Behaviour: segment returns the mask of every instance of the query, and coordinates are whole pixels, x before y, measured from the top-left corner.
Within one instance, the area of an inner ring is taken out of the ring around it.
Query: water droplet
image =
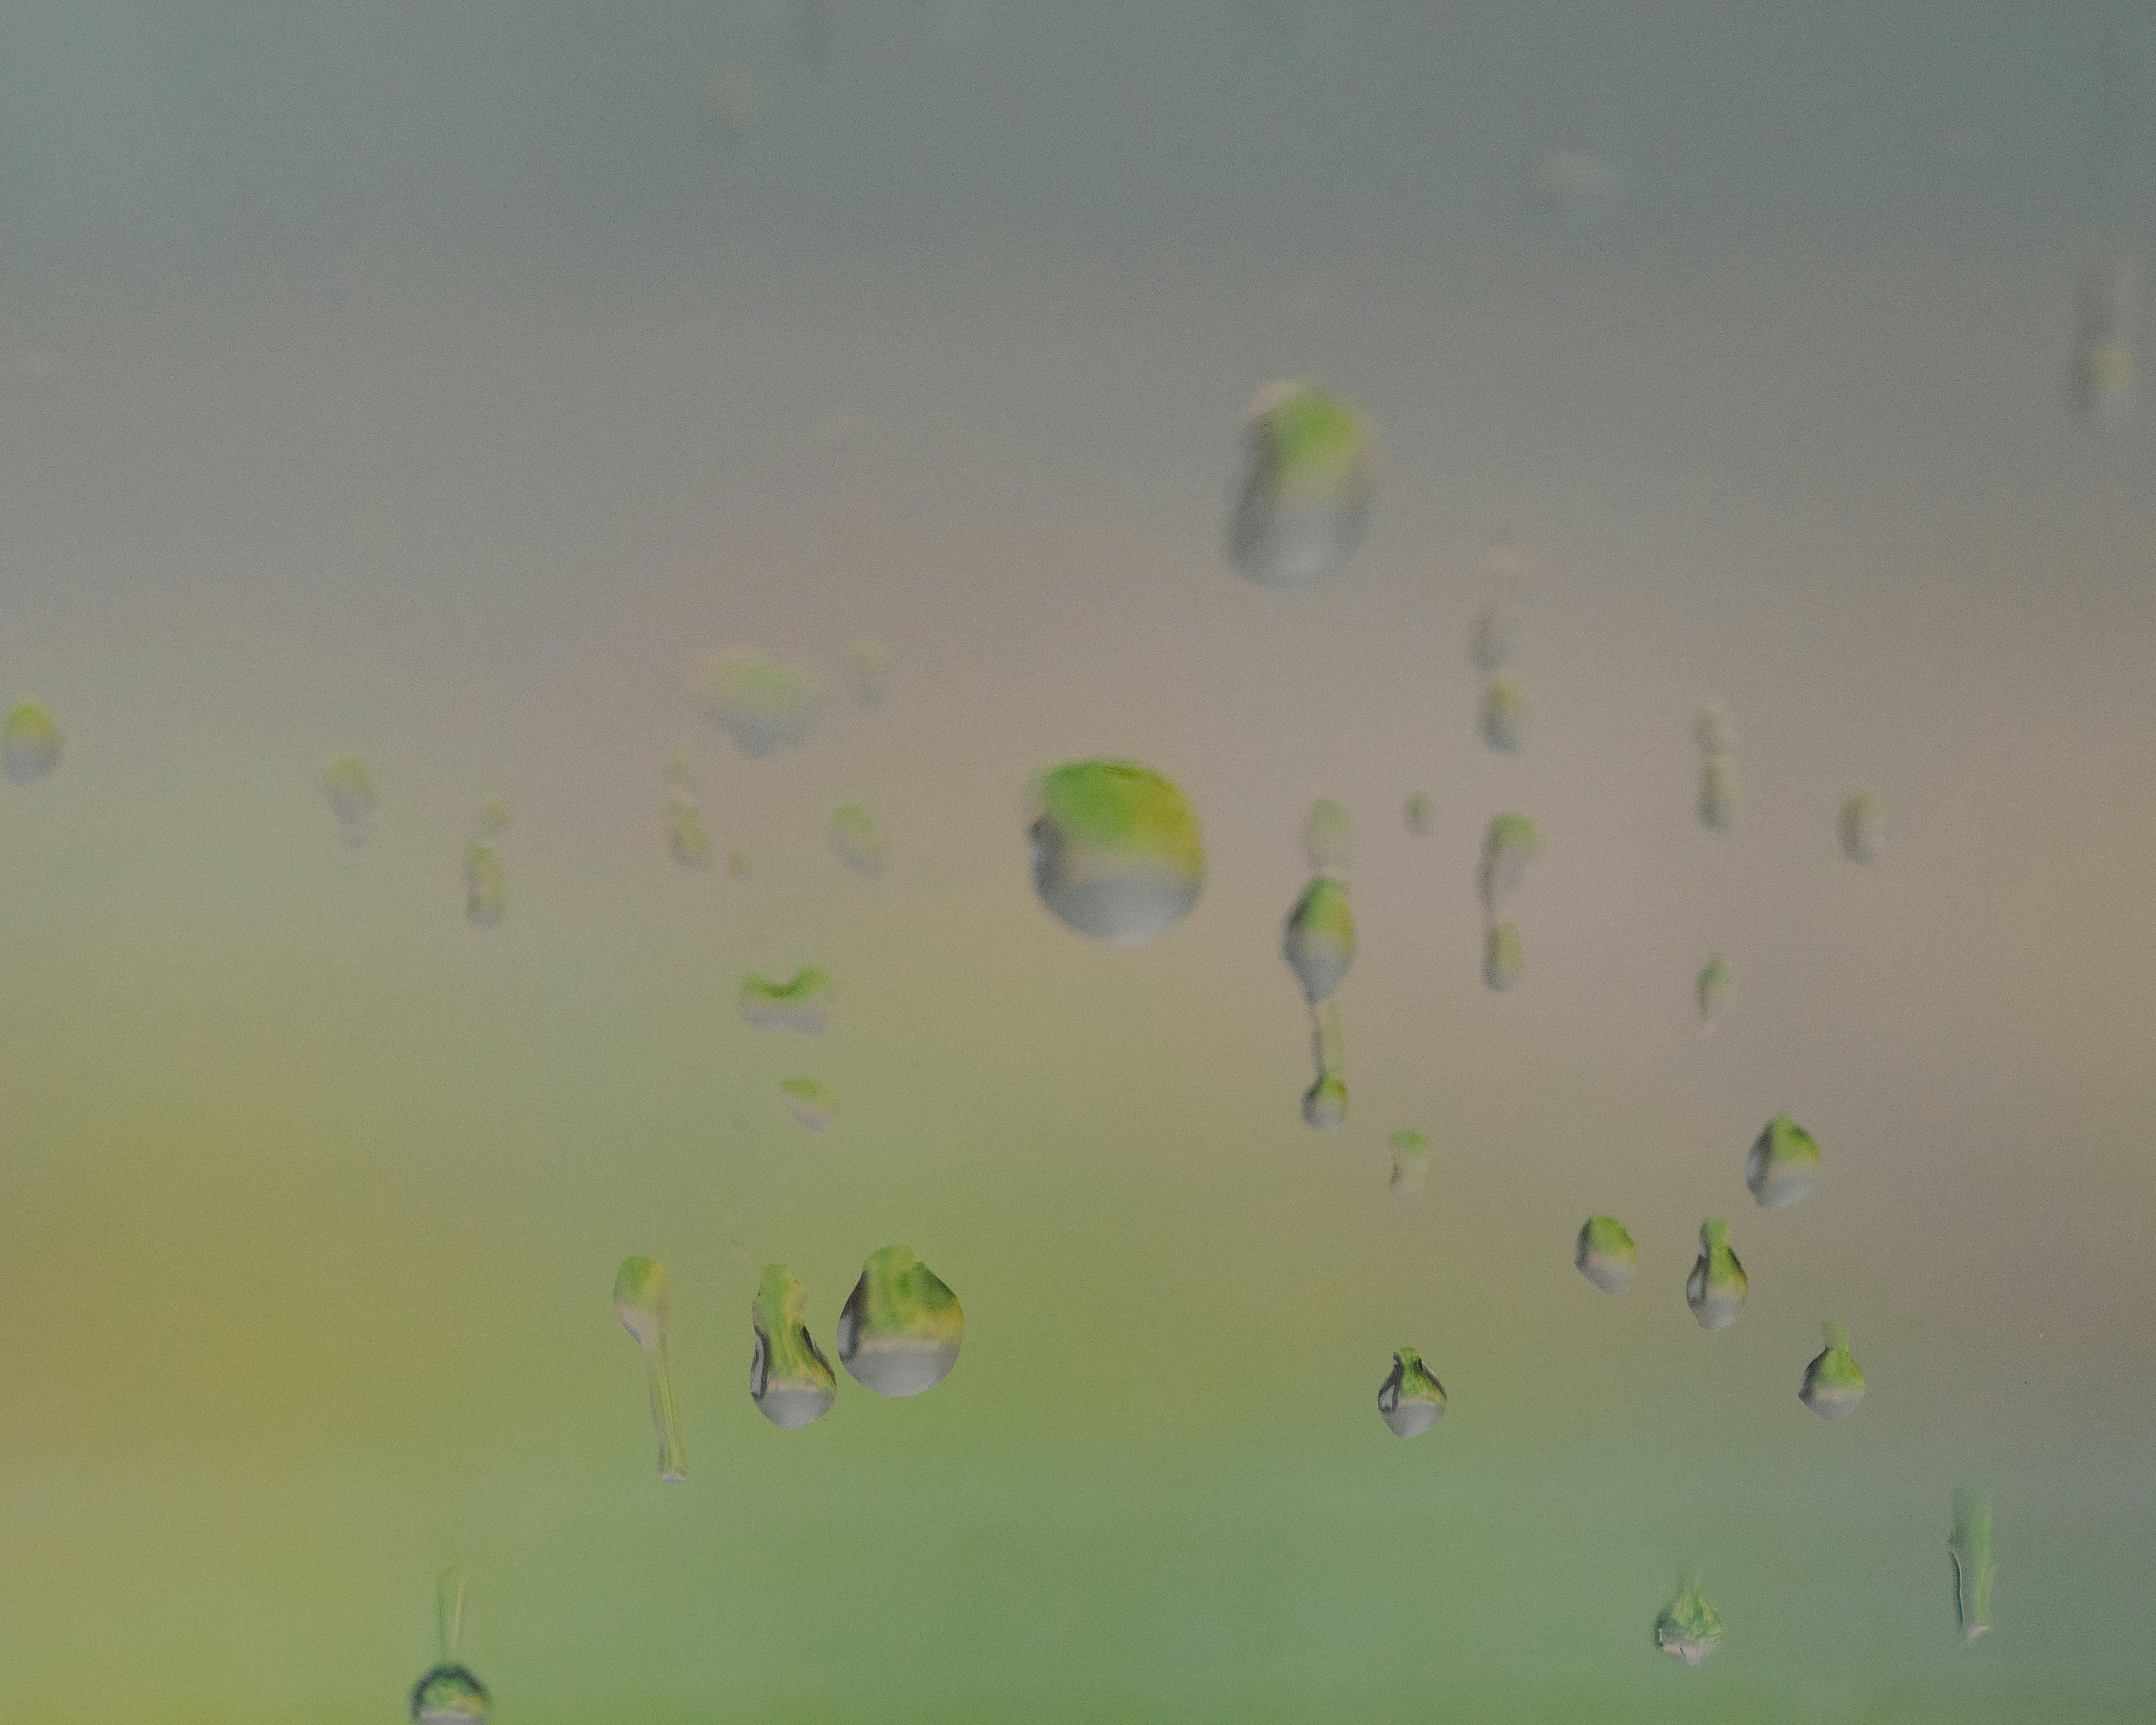
[[[880,706],[887,696],[891,658],[889,649],[880,640],[866,638],[855,641],[850,650],[849,662],[858,699],[864,706],[873,707]]]
[[[1491,918],[1524,881],[1527,869],[1540,851],[1539,834],[1532,821],[1518,814],[1502,814],[1493,819],[1487,829],[1478,868],[1477,886],[1485,912]]]
[[[963,1338],[964,1313],[954,1293],[906,1247],[895,1245],[870,1254],[841,1314],[836,1334],[839,1358],[858,1383],[880,1394],[901,1398],[919,1394],[939,1384],[954,1367]]]
[[[1367,527],[1374,485],[1373,440],[1368,424],[1353,407],[1306,382],[1281,382],[1261,388],[1250,404],[1244,434],[1246,466],[1243,486],[1229,525],[1228,552],[1230,565],[1253,582],[1277,588],[1296,588],[1326,579],[1345,564],[1358,549]]]
[[[1681,1571],[1677,1594],[1657,1615],[1654,1630],[1656,1645],[1661,1651],[1687,1666],[1697,1666],[1717,1648],[1722,1638],[1725,1628],[1720,1614],[1702,1595],[1701,1568],[1696,1563],[1686,1563]]]
[[[1695,986],[1695,1000],[1702,1031],[1703,1034],[1714,1029],[1722,1001],[1734,979],[1720,954],[1712,955],[1698,973]]]
[[[1507,753],[1517,750],[1524,738],[1527,714],[1527,699],[1523,686],[1517,678],[1507,674],[1492,677],[1485,688],[1480,708],[1480,730],[1484,741],[1492,749]]]
[[[1399,1129],[1389,1135],[1389,1145],[1392,1153],[1392,1170],[1388,1189],[1392,1196],[1401,1202],[1414,1202],[1420,1195],[1430,1159],[1430,1144],[1425,1134],[1413,1129]]]
[[[1353,823],[1348,811],[1337,801],[1322,797],[1312,803],[1306,817],[1301,836],[1304,852],[1310,868],[1322,875],[1344,875],[1353,869],[1354,846]]]
[[[410,1716],[416,1725],[467,1725],[487,1718],[490,1698],[483,1684],[459,1660],[465,1579],[461,1567],[445,1569],[438,1581],[438,1636],[439,1660],[414,1686],[410,1702]]]
[[[1733,757],[1717,753],[1702,757],[1697,813],[1701,824],[1712,830],[1724,831],[1733,829],[1742,809],[1743,784]]]
[[[1852,863],[1866,864],[1874,860],[1878,852],[1883,824],[1883,808],[1878,797],[1867,790],[1850,793],[1842,802],[1838,824],[1838,835],[1843,856]]]
[[[805,1291],[788,1266],[767,1265],[751,1310],[755,1335],[750,1388],[752,1399],[767,1419],[783,1430],[795,1430],[812,1423],[829,1410],[835,1398],[835,1373],[809,1335],[805,1322]]]
[[[1486,929],[1483,971],[1485,984],[1493,991],[1502,992],[1511,989],[1522,978],[1524,968],[1523,947],[1518,925],[1510,922],[1489,925]]]
[[[808,1130],[820,1133],[829,1132],[837,1120],[838,1100],[832,1091],[813,1077],[797,1077],[782,1081],[778,1086],[783,1105],[795,1122]]]
[[[778,983],[752,973],[744,976],[739,987],[738,1008],[743,1020],[759,1028],[819,1035],[826,1029],[835,999],[835,981],[828,973],[814,967],[803,967],[788,982]]]
[[[1444,1414],[1446,1404],[1443,1386],[1423,1363],[1416,1350],[1405,1347],[1394,1353],[1392,1369],[1381,1385],[1378,1399],[1379,1410],[1389,1428],[1399,1437],[1411,1438],[1430,1430]]]
[[[1355,956],[1356,941],[1354,923],[1345,882],[1328,877],[1312,880],[1289,915],[1283,934],[1283,956],[1297,976],[1307,1001],[1314,1006],[1327,999],[1345,978]]]
[[[1855,1411],[1865,1392],[1865,1376],[1848,1350],[1849,1333],[1845,1325],[1830,1321],[1823,1326],[1824,1348],[1806,1367],[1799,1398],[1809,1409],[1828,1421],[1839,1421]]]
[[[859,803],[844,803],[834,809],[827,826],[828,840],[834,855],[851,871],[868,880],[881,876],[889,863],[888,845],[871,812]]]
[[[1327,1132],[1337,1130],[1345,1123],[1348,1110],[1348,1093],[1343,1073],[1336,1068],[1323,1068],[1301,1099],[1301,1114],[1306,1123],[1313,1129]]]
[[[1747,1158],[1746,1185],[1761,1209],[1780,1209],[1799,1202],[1812,1191],[1820,1174],[1820,1153],[1814,1139],[1784,1113],[1771,1120],[1752,1145]]]
[[[1613,1295],[1622,1294],[1631,1285],[1637,1271],[1637,1249],[1630,1234],[1615,1219],[1604,1215],[1591,1216],[1581,1227],[1575,1245],[1575,1266],[1586,1278],[1604,1292]]]
[[[501,922],[506,911],[506,878],[505,867],[495,847],[475,838],[466,848],[464,867],[466,918],[475,928],[493,928]]]
[[[348,845],[357,848],[366,845],[371,834],[372,821],[379,801],[372,772],[360,756],[346,754],[327,763],[318,773],[318,785]]]
[[[59,764],[63,749],[63,737],[58,725],[44,706],[34,699],[22,699],[13,705],[0,735],[0,763],[13,783],[28,784],[49,775]]]
[[[1168,779],[1146,768],[1129,762],[1095,761],[1062,766],[1039,776],[1034,788],[1038,815],[1029,828],[1035,888],[1045,906],[1065,924],[1081,932],[1117,945],[1151,940],[1181,919],[1196,901],[1205,879],[1205,860],[1199,825],[1181,792]]]
[[[1686,1284],[1686,1300],[1699,1327],[1714,1332],[1733,1323],[1747,1297],[1749,1281],[1729,1243],[1727,1222],[1711,1219],[1702,1224],[1699,1255]]]
[[[814,681],[804,671],[752,652],[734,652],[711,657],[703,669],[701,691],[706,711],[751,757],[761,757],[780,747],[805,742],[814,724],[818,692]]]
[[[1954,1570],[1956,1619],[1960,1638],[1966,1644],[1979,1638],[1990,1629],[1990,1596],[1995,1573],[1992,1502],[1989,1493],[1965,1486],[1953,1494],[1954,1527],[1948,1544]]]
[[[1419,837],[1428,836],[1434,828],[1436,811],[1435,798],[1426,791],[1417,791],[1409,793],[1405,801],[1404,815],[1408,830],[1412,836]]]
[[[629,1256],[620,1266],[613,1291],[614,1312],[624,1327],[637,1343],[644,1360],[651,1417],[658,1446],[660,1478],[665,1482],[679,1482],[685,1479],[685,1457],[667,1355],[667,1328],[670,1308],[669,1279],[663,1263],[644,1256]]]

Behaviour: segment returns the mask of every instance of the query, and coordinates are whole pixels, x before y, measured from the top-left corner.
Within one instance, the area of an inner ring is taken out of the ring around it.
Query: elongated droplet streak
[[[679,1482],[685,1479],[685,1457],[667,1355],[667,1330],[670,1307],[669,1280],[664,1264],[647,1257],[632,1256],[624,1260],[618,1274],[613,1296],[616,1316],[639,1345],[645,1369],[651,1415],[659,1449],[659,1473],[663,1482]]]
[[[880,1395],[902,1397],[916,1395],[941,1383],[955,1365],[963,1338],[964,1314],[956,1295],[907,1247],[893,1245],[871,1254],[840,1316],[835,1339],[840,1360],[855,1380]]]
[[[1990,1598],[1995,1572],[1992,1501],[1988,1492],[1964,1486],[1954,1493],[1954,1527],[1948,1547],[1953,1566],[1957,1627],[1964,1644],[1974,1641],[1990,1629]]]

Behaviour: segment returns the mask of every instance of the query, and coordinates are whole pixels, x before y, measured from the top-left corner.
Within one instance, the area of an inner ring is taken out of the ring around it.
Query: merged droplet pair
[[[942,1381],[955,1364],[963,1338],[963,1312],[954,1293],[907,1247],[893,1245],[871,1254],[839,1318],[836,1339],[840,1362],[862,1387],[886,1396],[904,1397],[921,1394]],[[836,1398],[836,1376],[806,1327],[805,1289],[787,1266],[767,1266],[752,1311],[756,1343],[751,1372],[751,1395],[767,1419],[783,1430],[799,1429],[824,1416]]]
[[[1322,871],[1311,880],[1287,916],[1282,935],[1281,954],[1296,978],[1311,1014],[1316,1076],[1301,1105],[1304,1120],[1314,1129],[1332,1131],[1346,1122],[1348,1107],[1342,1034],[1333,996],[1350,970],[1356,953],[1356,931],[1345,875],[1353,857],[1353,828],[1346,809],[1329,799],[1319,799],[1304,824],[1304,849],[1312,867]]]

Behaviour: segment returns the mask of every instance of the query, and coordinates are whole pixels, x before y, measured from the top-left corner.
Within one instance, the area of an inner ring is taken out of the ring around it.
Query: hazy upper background
[[[392,1719],[430,1656],[434,1571],[471,1566],[468,1652],[503,1719],[2138,1718],[2154,1702],[2149,978],[2156,963],[2156,521],[2147,429],[2096,440],[2064,412],[2075,284],[2092,259],[2144,253],[2156,141],[2156,24],[2118,8],[938,4],[578,8],[424,3],[10,8],[0,51],[0,696],[42,695],[69,737],[53,778],[0,793],[0,1719]],[[1092,755],[1136,755],[1180,782],[1205,826],[1212,878],[1184,925],[1132,952],[1082,942],[1033,901],[1022,824],[1033,771]],[[862,1256],[912,1244],[967,1303],[965,1357],[937,1392],[777,1433],[745,1394],[755,1266],[794,1264],[824,1343]],[[1352,395],[1381,425],[1385,459],[1371,542],[1330,584],[1281,595],[1222,565],[1240,413],[1264,380],[1307,373]],[[1356,814],[1362,957],[1342,994],[1354,1114],[1332,1137],[1301,1124],[1307,1034],[1278,928],[1305,876],[1296,834],[1320,793]],[[806,664],[830,697],[807,747],[752,764],[696,711],[698,660],[746,645]],[[660,1486],[636,1361],[606,1298],[629,1251],[669,1260],[690,1479]],[[1500,757],[1478,741],[1466,634],[1504,528],[1519,533],[1527,746]],[[1527,981],[1483,990],[1472,864],[1490,814],[1531,812],[1548,844],[1520,898]],[[2001,1563],[1993,1635],[1954,1643],[1944,1544],[1961,1480],[1995,1488]],[[751,1031],[732,1009],[739,974],[808,963],[841,979],[820,1043]],[[1825,1146],[1820,1194],[1768,1217],[1743,1191],[1743,1149],[1784,1108]],[[664,763],[685,742],[742,880],[678,870],[663,847]],[[1734,1329],[1702,1336],[1680,1296],[1702,1216],[1728,1215],[1755,1291]],[[457,865],[480,798],[513,799],[504,926],[465,927]],[[1666,1669],[1648,1628],[1691,1555],[1731,1626],[1708,1666]],[[1846,1319],[1872,1388],[1845,1425],[1815,1422],[1794,1398],[1823,1317]],[[1691,712],[1729,711],[1748,798],[1734,834],[1697,826]],[[1419,1347],[1453,1397],[1443,1425],[1401,1445],[1371,1405],[1399,1345]],[[372,846],[343,846],[312,776],[346,749],[375,763],[383,803]],[[1630,1224],[1640,1281],[1610,1301],[1569,1268],[1571,1235],[1594,1209]],[[880,883],[845,874],[821,834],[843,799],[878,809],[896,859]],[[1853,785],[1886,797],[1881,860],[1843,864],[1833,815]],[[1385,1133],[1416,1125],[1437,1145],[1419,1205],[1387,1199]],[[844,1117],[824,1139],[788,1122],[772,1087],[799,1072],[833,1085]],[[1590,208],[1537,201],[1537,163],[1566,149],[1607,168]],[[1738,979],[1718,1035],[1694,1034],[1691,978],[1720,949]],[[892,646],[890,700],[853,706],[844,655],[860,634]],[[1409,839],[1399,809],[1409,788],[1435,793],[1436,832]]]

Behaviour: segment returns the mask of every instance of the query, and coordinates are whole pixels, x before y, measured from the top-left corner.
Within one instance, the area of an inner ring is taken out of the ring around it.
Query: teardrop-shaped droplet
[[[378,798],[372,774],[366,762],[357,755],[345,755],[329,762],[318,773],[318,786],[341,829],[346,842],[355,848],[365,845],[371,835],[372,819],[377,808]]]
[[[814,1422],[829,1410],[835,1398],[835,1373],[809,1335],[805,1321],[805,1292],[800,1281],[785,1265],[766,1266],[752,1312],[755,1337],[750,1387],[752,1398],[767,1419],[783,1430],[798,1429]]]
[[[1654,1631],[1656,1648],[1686,1666],[1696,1666],[1715,1651],[1723,1637],[1724,1629],[1722,1615],[1703,1595],[1699,1566],[1690,1563],[1681,1570],[1678,1593],[1656,1617]]]
[[[702,668],[701,696],[706,712],[751,757],[762,757],[779,748],[804,742],[814,727],[818,701],[816,681],[803,670],[752,652],[738,651],[712,656]]]
[[[1326,999],[1338,988],[1353,963],[1356,948],[1355,927],[1346,884],[1338,879],[1322,877],[1311,882],[1288,916],[1283,935],[1282,954],[1297,977],[1308,1003],[1314,1006]]]
[[[1866,865],[1874,860],[1879,851],[1883,825],[1883,806],[1876,794],[1868,791],[1855,791],[1843,799],[1838,822],[1837,832],[1842,854],[1848,861]]]
[[[1404,1347],[1394,1354],[1392,1369],[1381,1385],[1378,1398],[1379,1411],[1389,1429],[1400,1438],[1412,1438],[1429,1430],[1443,1416],[1447,1404],[1442,1384],[1424,1366],[1415,1349]]]
[[[822,1133],[829,1131],[838,1118],[838,1101],[834,1091],[814,1078],[803,1076],[783,1080],[778,1086],[782,1103],[795,1122],[808,1131]]]
[[[742,977],[737,999],[741,1018],[757,1028],[820,1035],[827,1027],[835,999],[835,981],[827,972],[813,966],[802,968],[783,983],[752,973]]]
[[[1306,1124],[1316,1130],[1329,1132],[1338,1129],[1347,1121],[1348,1108],[1348,1092],[1343,1073],[1334,1067],[1322,1070],[1302,1098],[1301,1111]]]
[[[1306,382],[1269,384],[1254,398],[1244,429],[1245,475],[1229,528],[1228,559],[1238,572],[1255,583],[1277,588],[1301,587],[1326,579],[1344,565],[1358,549],[1367,527],[1374,485],[1373,440],[1365,420],[1352,406]]]
[[[1480,708],[1479,724],[1482,738],[1491,749],[1510,753],[1520,748],[1527,732],[1527,703],[1524,688],[1518,679],[1507,674],[1492,677],[1484,690]]]
[[[1403,1202],[1413,1202],[1419,1199],[1428,1168],[1430,1149],[1429,1140],[1422,1132],[1404,1128],[1392,1132],[1388,1142],[1393,1157],[1389,1189],[1393,1197]]]
[[[920,1394],[941,1382],[955,1365],[963,1338],[964,1316],[957,1296],[907,1247],[895,1245],[871,1253],[839,1318],[836,1338],[840,1361],[856,1380],[880,1395],[902,1397]]]
[[[1477,887],[1486,913],[1492,918],[1522,884],[1528,866],[1540,852],[1539,834],[1533,822],[1524,815],[1507,813],[1494,817],[1486,830],[1477,870]]]
[[[1785,1208],[1807,1197],[1817,1184],[1821,1168],[1820,1153],[1812,1137],[1784,1113],[1772,1118],[1748,1152],[1746,1184],[1760,1208],[1772,1210]]]
[[[1486,932],[1483,980],[1492,991],[1507,992],[1522,978],[1524,968],[1523,948],[1519,927],[1513,922],[1491,924]]]
[[[466,848],[464,868],[466,920],[475,928],[488,929],[497,926],[504,918],[506,908],[506,870],[494,846],[475,838]]]
[[[1954,1527],[1948,1546],[1953,1568],[1956,1620],[1958,1635],[1965,1644],[1978,1639],[1990,1628],[1990,1599],[1996,1568],[1993,1528],[1993,1505],[1989,1493],[1965,1486],[1954,1494]]]
[[[1839,1421],[1855,1411],[1865,1392],[1865,1376],[1849,1351],[1849,1337],[1845,1326],[1830,1321],[1823,1327],[1824,1348],[1808,1363],[1799,1391],[1799,1399],[1811,1410],[1828,1421]]]
[[[1717,1331],[1733,1323],[1747,1297],[1749,1281],[1728,1241],[1727,1222],[1711,1219],[1702,1224],[1699,1255],[1686,1284],[1686,1302],[1699,1326],[1704,1330]]]
[[[849,803],[834,808],[827,824],[827,837],[833,852],[847,869],[865,879],[880,878],[890,863],[888,845],[872,813],[861,804]]]
[[[1205,858],[1199,825],[1181,792],[1163,776],[1132,762],[1094,761],[1063,766],[1040,775],[1034,787],[1039,813],[1029,828],[1034,883],[1042,903],[1065,924],[1086,935],[1115,944],[1135,944],[1154,938],[1181,919],[1197,901],[1205,879]]]
[[[0,734],[0,764],[11,781],[22,785],[33,783],[49,775],[59,765],[64,747],[62,734],[52,715],[40,701],[28,698],[18,701],[10,710]]]
[[[1581,1227],[1575,1243],[1575,1265],[1586,1279],[1609,1295],[1622,1294],[1631,1284],[1637,1271],[1637,1249],[1630,1234],[1615,1219],[1604,1215],[1591,1216]]]

